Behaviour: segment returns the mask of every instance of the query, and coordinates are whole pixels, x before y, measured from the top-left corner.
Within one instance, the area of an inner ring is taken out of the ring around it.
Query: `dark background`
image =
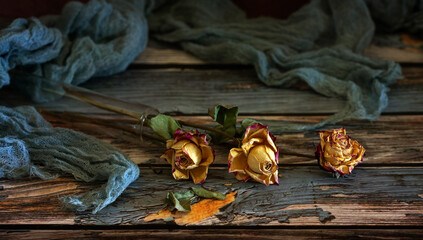
[[[59,14],[62,8],[66,3],[72,0],[0,0],[0,17],[6,18],[29,17],[34,16],[36,17],[48,14]],[[309,2],[309,0],[297,0],[293,1],[287,0],[233,0],[238,6],[246,11],[248,17],[252,18],[260,16],[266,16],[278,18],[285,18],[305,4]],[[77,0],[81,2],[88,2],[88,0]]]

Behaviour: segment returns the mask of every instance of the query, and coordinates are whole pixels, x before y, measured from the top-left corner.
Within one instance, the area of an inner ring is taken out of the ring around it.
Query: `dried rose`
[[[195,184],[204,182],[207,176],[209,166],[214,160],[214,150],[209,146],[205,134],[200,134],[197,130],[195,133],[184,131],[178,129],[174,134],[174,140],[167,140],[166,147],[167,149],[161,157],[166,159],[172,166],[172,175],[176,180],[183,179],[189,179],[190,175]]]
[[[241,148],[231,148],[228,159],[228,164],[229,172],[233,172],[238,180],[246,182],[251,178],[256,181],[268,185],[278,183],[278,160],[279,150],[275,143],[276,139],[269,131],[267,127],[257,123],[247,128],[243,139]]]
[[[316,152],[316,157],[320,166],[324,169],[328,171],[336,173],[342,175],[350,174],[356,165],[362,162],[365,149],[357,141],[353,140],[348,136],[346,134],[346,130],[343,128],[339,129],[335,129],[326,131],[319,131],[321,142],[318,144]]]

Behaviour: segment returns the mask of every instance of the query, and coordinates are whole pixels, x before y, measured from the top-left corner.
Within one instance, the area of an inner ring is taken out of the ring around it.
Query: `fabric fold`
[[[105,182],[101,187],[77,196],[67,196],[62,198],[65,205],[68,209],[80,211],[90,210],[95,213],[114,201],[124,191],[128,185],[137,179],[139,175],[139,168],[119,150],[111,145],[101,141],[94,137],[69,129],[52,127],[33,107],[26,106],[14,108],[0,107],[0,178],[16,179],[31,176],[38,177],[42,179],[51,179],[61,176],[72,175],[75,179],[86,182],[92,182],[96,181]]]

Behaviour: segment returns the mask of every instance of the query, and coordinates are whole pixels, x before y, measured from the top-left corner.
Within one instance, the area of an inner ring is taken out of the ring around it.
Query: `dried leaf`
[[[149,123],[148,123],[152,130],[162,137],[166,139],[170,139],[173,138],[173,135],[178,128],[180,128],[179,124],[176,120],[169,116],[161,114],[158,114],[158,115],[150,119]]]
[[[204,198],[213,198],[219,200],[224,200],[226,197],[226,195],[221,193],[207,190],[203,188],[192,187],[192,189],[197,196]]]
[[[193,191],[189,190],[188,191],[184,191],[173,193],[175,192],[168,192],[166,199],[166,202],[170,205],[172,209],[170,210],[173,211],[175,209],[179,211],[186,212],[192,211],[191,210],[191,203],[194,197],[195,196]]]
[[[221,124],[215,127],[218,130],[225,132],[231,136],[235,136],[236,132],[236,124],[238,113],[238,107],[236,106],[224,105],[216,105],[213,109],[209,109],[209,114],[213,119],[215,121]],[[208,132],[212,137],[214,143],[223,143],[229,140],[229,138],[220,134],[213,132],[209,131],[211,132]]]
[[[226,142],[230,139],[229,138],[218,133],[210,131],[206,132],[212,137],[213,142],[217,144]],[[221,125],[214,127],[219,130],[227,133],[232,136],[234,136],[236,131],[235,126],[231,126],[227,128]]]
[[[226,128],[230,127],[235,126],[237,120],[238,112],[238,108],[237,106],[223,105],[216,105],[214,108],[209,110],[209,114],[213,119],[213,120],[217,122]]]

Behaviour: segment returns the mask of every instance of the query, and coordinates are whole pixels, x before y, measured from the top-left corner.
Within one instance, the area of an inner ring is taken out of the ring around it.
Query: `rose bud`
[[[172,166],[172,175],[176,180],[183,179],[189,179],[190,175],[195,184],[204,182],[207,176],[209,166],[214,160],[214,150],[209,146],[205,134],[200,134],[197,130],[195,133],[184,131],[178,129],[174,134],[174,140],[167,140],[166,146],[167,150],[165,152],[160,158],[165,158]]]
[[[318,144],[316,152],[316,157],[320,166],[324,169],[328,171],[333,172],[337,174],[337,176],[342,175],[350,174],[356,165],[362,162],[364,153],[365,153],[365,148],[360,145],[357,141],[353,140],[348,136],[346,134],[346,130],[343,128],[339,129],[335,129],[326,131],[320,131],[320,144]]]
[[[228,164],[229,172],[234,173],[237,179],[245,182],[252,178],[255,181],[268,185],[278,183],[278,161],[279,149],[275,144],[276,138],[269,132],[268,127],[260,124],[255,124],[248,127],[244,135],[241,148],[231,148],[228,159]]]

